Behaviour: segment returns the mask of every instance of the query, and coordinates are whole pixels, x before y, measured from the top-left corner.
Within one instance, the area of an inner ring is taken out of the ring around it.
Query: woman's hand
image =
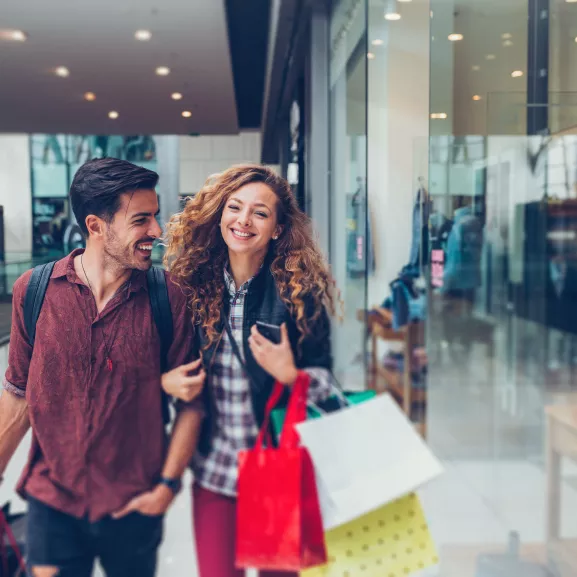
[[[206,375],[205,371],[201,368],[201,358],[188,364],[183,365],[163,374],[161,378],[162,387],[167,394],[187,402],[189,402],[196,398],[201,392],[205,381]]]
[[[292,385],[296,380],[298,373],[295,363],[286,325],[284,323],[281,327],[281,342],[277,345],[272,342],[261,335],[255,324],[251,329],[251,335],[249,338],[249,345],[254,358],[261,367],[279,382],[288,385]]]

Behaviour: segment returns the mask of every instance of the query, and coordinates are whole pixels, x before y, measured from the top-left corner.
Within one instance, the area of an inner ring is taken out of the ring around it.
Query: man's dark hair
[[[158,182],[159,177],[156,172],[137,166],[129,162],[113,158],[92,159],[82,165],[75,174],[70,190],[70,198],[73,212],[84,235],[89,236],[85,221],[88,215],[95,215],[110,223],[113,219],[121,204],[121,198],[123,194],[145,189],[154,189]]]

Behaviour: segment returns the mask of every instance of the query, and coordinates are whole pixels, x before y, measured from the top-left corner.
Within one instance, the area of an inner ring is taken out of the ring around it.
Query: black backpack
[[[161,268],[152,267],[147,273],[148,290],[154,321],[158,331],[161,343],[161,372],[165,371],[167,367],[167,355],[173,340],[173,322],[165,274]],[[51,262],[34,267],[26,292],[24,304],[24,321],[30,345],[34,346],[37,321],[41,311],[48,284],[51,277],[55,262]],[[162,390],[162,404],[163,418],[166,425],[170,422],[170,405],[168,396]]]

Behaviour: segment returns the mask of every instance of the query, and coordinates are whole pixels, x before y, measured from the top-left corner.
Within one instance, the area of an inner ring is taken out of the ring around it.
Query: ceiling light
[[[575,37],[575,41],[577,44],[577,37]]]
[[[370,52],[367,53],[367,58],[369,59],[373,59],[375,58],[375,54],[374,54]]]
[[[170,70],[168,67],[164,66],[159,66],[161,67],[157,67],[156,72],[157,75],[162,76],[166,76],[170,74]]]
[[[453,42],[463,40],[463,35],[458,33],[453,33],[448,36],[448,39]]]
[[[376,46],[380,46],[383,45],[384,41],[381,39],[376,39],[372,41],[372,45]]]
[[[86,92],[84,95],[85,100],[89,101],[93,101],[96,99],[96,95],[92,92]]]
[[[495,58],[497,57],[493,54],[488,54],[484,57],[489,61],[497,59]]]
[[[108,113],[108,117],[111,119],[116,119],[119,117],[119,113],[116,111],[111,111]]]
[[[573,3],[577,2],[577,0],[566,0],[567,3]]]
[[[482,97],[479,95],[475,95],[471,98],[475,101],[479,101],[482,100]]]
[[[473,71],[478,71],[482,68],[478,65],[473,65],[472,68]]]
[[[182,112],[182,116],[185,118],[190,118],[192,115],[193,114],[189,111],[186,110]]]
[[[511,33],[503,33],[501,36],[502,39],[505,40],[513,38]]]
[[[431,119],[445,119],[447,118],[447,114],[445,113],[431,113],[430,116]]]
[[[135,32],[135,39],[141,41],[148,41],[150,40],[152,35],[150,31],[146,30],[139,30]]]
[[[9,29],[0,29],[0,39],[9,41],[22,42],[26,41],[28,37],[26,33],[21,30]]]
[[[504,47],[509,47],[513,46],[513,41],[508,39],[504,41],[503,44]]]
[[[173,94],[172,92],[171,98],[174,100],[180,100],[184,97],[183,96],[182,94],[178,92],[174,92]]]
[[[389,0],[386,5],[384,14],[384,18],[389,21],[397,21],[401,19],[401,15],[398,10],[396,0]]]
[[[408,3],[412,1],[413,0],[397,0],[401,3]]]
[[[54,71],[57,76],[62,77],[67,77],[71,74],[70,73],[69,69],[63,66],[58,66]]]
[[[511,73],[511,76],[514,78],[522,77],[524,73],[520,70],[516,70]]]

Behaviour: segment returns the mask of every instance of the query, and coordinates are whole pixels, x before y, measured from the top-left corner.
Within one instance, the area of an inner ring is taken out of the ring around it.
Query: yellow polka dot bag
[[[355,520],[326,532],[326,542],[328,558],[328,564],[301,572],[301,577],[405,577],[438,563],[437,555],[419,499],[414,492]]]

